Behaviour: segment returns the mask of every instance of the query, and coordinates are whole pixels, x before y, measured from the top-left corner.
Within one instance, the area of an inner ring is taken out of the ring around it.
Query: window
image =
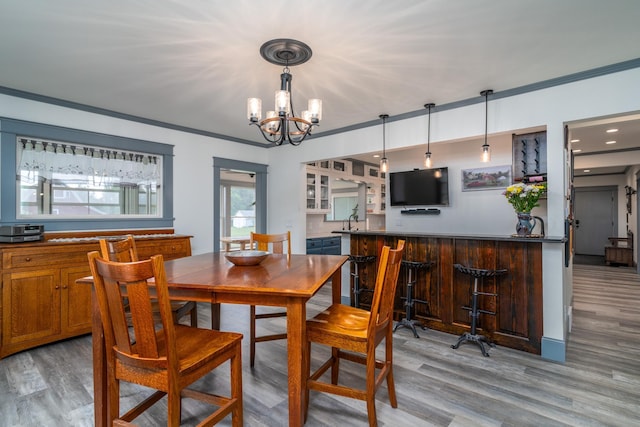
[[[154,228],[173,227],[173,145],[145,140],[0,117],[0,191],[2,196],[0,206],[0,219],[3,224],[17,224],[32,223],[44,226],[46,231]],[[106,174],[80,172],[82,164],[87,161],[95,163],[95,169],[102,170],[98,166],[106,162],[109,168]],[[145,176],[131,175],[132,169],[147,171]],[[76,151],[74,163],[66,163],[67,157],[73,156],[74,146]],[[39,161],[39,156],[47,156],[47,167]],[[94,152],[91,156],[84,154],[85,148]],[[24,151],[32,151],[25,158]],[[30,161],[30,168],[22,162]],[[54,163],[48,162],[53,155]],[[150,169],[154,171],[152,175],[148,173]]]
[[[162,184],[162,157],[147,153],[111,149],[22,137],[17,137],[18,201],[18,219],[36,218],[44,216],[65,217],[100,217],[136,215],[156,216],[160,215],[161,201],[159,190]]]

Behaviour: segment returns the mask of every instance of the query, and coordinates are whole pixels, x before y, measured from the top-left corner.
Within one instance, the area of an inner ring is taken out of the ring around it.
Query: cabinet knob
[[[56,290],[60,288],[59,284],[58,286],[57,284],[55,287]]]
[[[31,260],[31,258],[30,257],[26,257],[25,260],[26,262],[30,262]]]

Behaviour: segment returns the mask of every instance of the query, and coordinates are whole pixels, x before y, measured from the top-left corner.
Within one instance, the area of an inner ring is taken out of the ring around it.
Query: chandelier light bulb
[[[247,105],[247,117],[250,122],[257,122],[261,120],[262,114],[262,102],[260,98],[248,98]]]
[[[272,120],[265,123],[266,130],[273,133],[277,130],[279,122],[276,120]],[[276,118],[278,117],[278,114],[274,111],[267,111],[265,120]]]
[[[322,118],[322,99],[310,99],[308,102],[308,110],[310,114],[310,121],[314,123],[318,123]]]
[[[278,114],[289,114],[290,112],[289,108],[290,102],[290,93],[285,90],[280,90],[275,92],[275,109]]]

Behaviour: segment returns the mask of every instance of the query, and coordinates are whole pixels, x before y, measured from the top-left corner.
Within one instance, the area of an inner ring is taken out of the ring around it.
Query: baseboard
[[[566,342],[562,340],[555,339],[543,337],[541,341],[541,358],[548,360],[563,363],[566,361]]]

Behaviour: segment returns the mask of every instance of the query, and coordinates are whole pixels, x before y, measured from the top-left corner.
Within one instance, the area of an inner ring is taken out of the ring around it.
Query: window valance
[[[115,178],[121,181],[135,182],[160,179],[162,172],[161,157],[154,155],[137,152],[101,148],[78,144],[74,144],[23,137],[18,137],[17,152],[19,170],[36,173],[43,178],[52,179],[54,174],[65,174]]]

